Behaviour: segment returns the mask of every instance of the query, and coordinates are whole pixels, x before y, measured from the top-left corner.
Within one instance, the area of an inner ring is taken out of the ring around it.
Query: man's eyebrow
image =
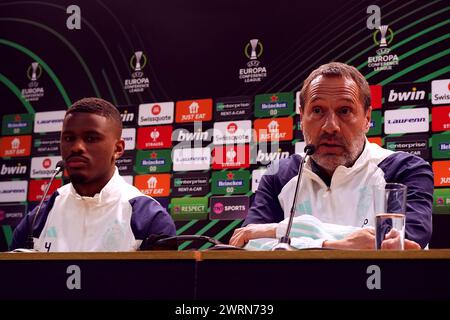
[[[89,134],[104,135],[100,132],[95,130],[90,130],[86,131],[82,131],[81,133],[82,135]],[[75,134],[75,132],[71,130],[65,130],[67,131],[62,131],[62,134]]]

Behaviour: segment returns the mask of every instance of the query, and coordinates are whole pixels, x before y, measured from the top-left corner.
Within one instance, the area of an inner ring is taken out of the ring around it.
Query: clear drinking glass
[[[405,228],[406,197],[407,193],[407,186],[399,183],[386,183],[386,186],[374,186],[374,205],[376,221],[375,222],[375,236],[376,250],[385,249],[404,250]]]

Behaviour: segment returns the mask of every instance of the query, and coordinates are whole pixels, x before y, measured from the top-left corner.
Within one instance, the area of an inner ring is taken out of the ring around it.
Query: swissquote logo
[[[429,108],[416,108],[414,109],[409,109],[387,110],[384,115],[385,119],[385,133],[388,134],[404,133],[425,132],[429,131]]]
[[[61,156],[54,156],[50,157],[35,157],[31,159],[31,167],[30,178],[49,178],[53,175],[57,162],[61,160]],[[61,173],[57,176],[61,177]]]
[[[431,82],[432,100],[432,104],[446,104],[450,103],[450,79],[444,79],[440,80],[435,80]]]
[[[215,145],[228,144],[239,144],[250,143],[252,134],[251,124],[251,120],[244,120],[242,121],[216,122],[214,124],[214,137],[213,141]]]
[[[173,123],[174,117],[174,102],[160,102],[156,103],[151,103],[143,104],[139,105],[139,116],[138,125],[141,126],[163,124],[168,124]]]
[[[402,106],[415,105],[422,105],[428,103],[428,95],[430,91],[428,82],[424,83],[399,83],[395,84],[387,85],[383,87],[383,93],[386,107]]]
[[[62,126],[64,118],[66,112],[64,109],[60,111],[37,112],[35,115],[34,124],[34,133],[53,132],[57,132],[62,130]]]

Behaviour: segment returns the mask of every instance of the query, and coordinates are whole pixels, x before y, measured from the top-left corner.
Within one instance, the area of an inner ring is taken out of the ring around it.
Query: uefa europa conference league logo
[[[129,93],[142,92],[149,87],[149,80],[146,76],[145,78],[143,70],[147,63],[147,58],[145,54],[141,51],[135,51],[130,60],[130,66],[133,71],[131,74],[131,79],[125,79],[124,84],[124,89],[128,91]]]
[[[259,82],[267,77],[267,72],[266,67],[262,65],[258,59],[262,56],[263,50],[263,45],[259,39],[252,39],[244,46],[244,54],[249,60],[247,63],[247,68],[241,68],[239,71],[239,78],[245,82],[243,83]]]
[[[27,72],[27,76],[30,81],[28,84],[28,88],[24,88],[20,91],[24,99],[30,102],[37,101],[44,96],[44,88],[39,86],[39,82],[37,80],[41,77],[43,72],[42,68],[38,62],[32,62],[30,66],[28,67]]]

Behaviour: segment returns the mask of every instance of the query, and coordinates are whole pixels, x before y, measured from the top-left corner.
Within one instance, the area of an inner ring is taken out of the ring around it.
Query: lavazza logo
[[[142,92],[149,87],[149,79],[144,76],[143,70],[147,63],[147,58],[145,54],[141,51],[136,51],[132,56],[130,60],[130,66],[133,71],[131,75],[131,79],[125,79],[124,85],[124,89],[131,93]]]
[[[30,66],[28,67],[27,72],[27,76],[30,81],[28,84],[28,88],[21,89],[21,93],[24,99],[28,101],[37,101],[44,96],[44,88],[40,86],[37,80],[41,77],[42,73],[42,68],[38,62],[32,62]]]
[[[392,54],[391,50],[388,46],[392,43],[394,37],[394,33],[390,27],[389,29],[389,25],[380,25],[377,30],[374,31],[373,36],[373,40],[375,44],[380,47],[376,51],[376,56],[368,56],[368,67],[373,69],[375,71],[388,70],[392,70],[393,66],[399,65],[399,59],[396,54]]]
[[[244,49],[245,56],[250,60],[247,63],[247,68],[241,68],[239,71],[239,79],[243,80],[245,84],[246,83],[256,82],[260,82],[267,77],[267,71],[266,67],[262,65],[258,58],[260,58],[263,53],[263,45],[259,39],[251,39],[246,45]]]

